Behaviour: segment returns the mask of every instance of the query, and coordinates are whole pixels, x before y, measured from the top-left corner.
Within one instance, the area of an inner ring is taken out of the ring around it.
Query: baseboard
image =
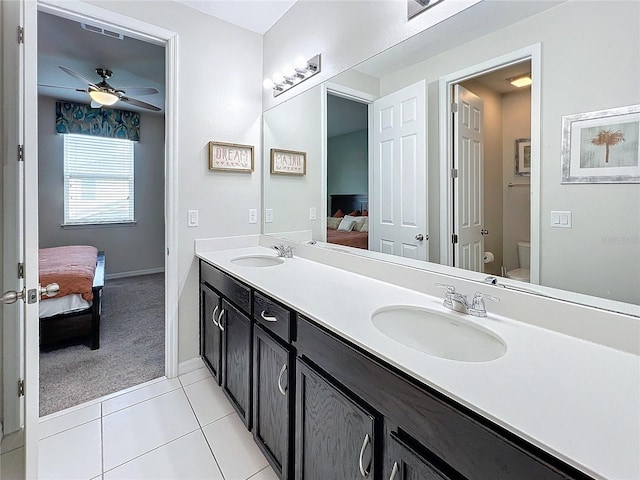
[[[105,280],[124,278],[151,274],[164,273],[165,270],[163,266],[159,268],[123,272],[107,274],[105,276]]]
[[[178,375],[182,375],[201,368],[205,367],[205,365],[201,358],[202,357],[196,357],[189,360],[179,363],[178,368]]]

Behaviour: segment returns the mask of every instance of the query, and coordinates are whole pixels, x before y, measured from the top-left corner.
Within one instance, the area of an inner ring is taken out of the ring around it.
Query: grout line
[[[133,403],[116,409],[103,415],[108,416],[126,409],[153,399],[159,397],[168,393],[174,392],[182,387],[179,381],[179,385],[174,388],[168,390],[161,393],[157,393],[150,397],[143,400],[140,400]]]
[[[187,436],[201,429],[197,428],[177,437],[163,444],[153,448],[132,458],[109,469],[103,471],[103,474],[114,470],[115,469],[127,464],[154,451],[159,449],[171,443]]]
[[[224,473],[213,451],[208,439],[204,433],[203,429],[201,428],[200,430],[202,434],[214,460],[223,479],[223,480],[227,480]]]
[[[269,466],[271,465],[267,465],[267,466],[263,468],[246,479],[246,480],[250,480],[255,477],[262,472],[272,467]]]

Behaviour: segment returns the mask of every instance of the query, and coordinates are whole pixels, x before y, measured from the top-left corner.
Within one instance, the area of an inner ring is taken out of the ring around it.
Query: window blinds
[[[74,225],[134,222],[134,141],[82,135],[65,134],[64,142],[64,225]]]

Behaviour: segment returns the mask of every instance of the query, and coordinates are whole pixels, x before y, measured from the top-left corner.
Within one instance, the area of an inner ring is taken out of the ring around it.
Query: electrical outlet
[[[265,212],[265,223],[272,223],[273,221],[273,209],[266,209]]]
[[[189,210],[188,213],[188,227],[197,227],[199,223],[199,214],[198,210]]]
[[[248,222],[251,224],[256,224],[257,222],[257,209],[249,209],[248,218]]]
[[[310,207],[309,214],[309,219],[312,220],[316,220],[317,218],[317,212],[316,207]]]

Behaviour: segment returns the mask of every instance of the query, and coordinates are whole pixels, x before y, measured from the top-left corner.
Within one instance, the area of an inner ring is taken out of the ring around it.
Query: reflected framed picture
[[[562,155],[562,183],[640,183],[640,105],[629,106],[565,116],[563,120]]]
[[[292,175],[297,175],[301,176],[306,175],[306,152],[286,150],[276,149],[270,149],[270,167],[271,174]]]
[[[254,168],[254,147],[249,145],[244,145],[211,141],[209,144],[209,170],[244,172],[253,172]]]
[[[531,139],[528,138],[515,139],[515,175],[522,176],[530,176],[531,168]]]

